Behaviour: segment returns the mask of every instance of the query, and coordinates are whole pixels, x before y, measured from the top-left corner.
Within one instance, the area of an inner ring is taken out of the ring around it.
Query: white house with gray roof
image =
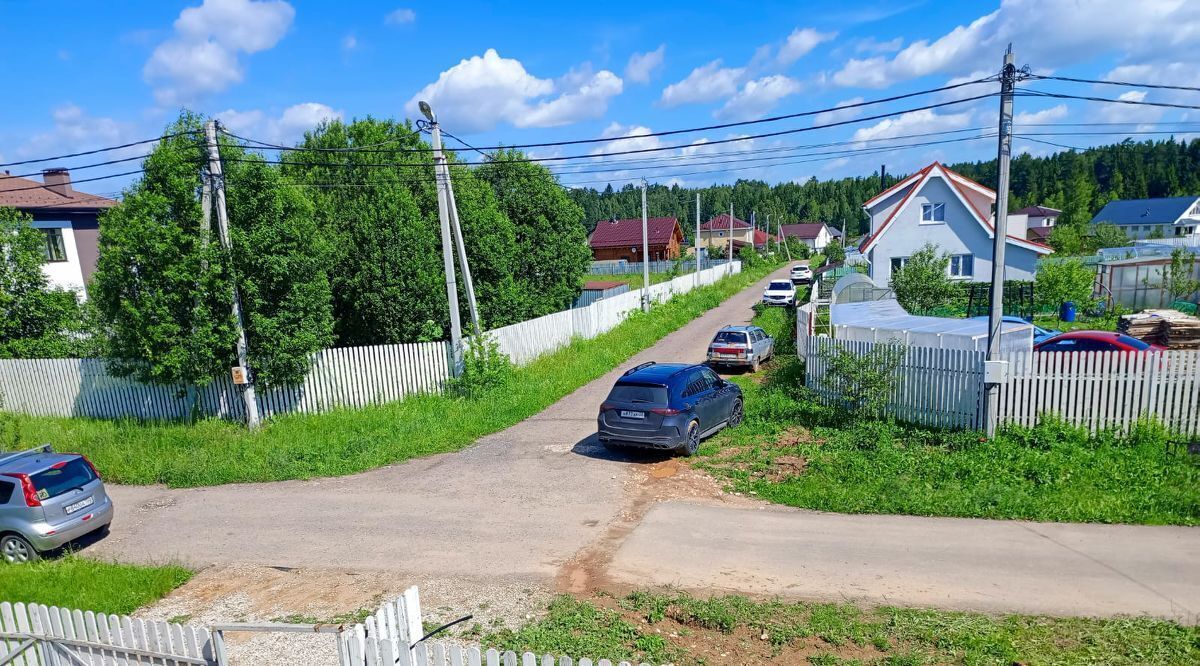
[[[1110,201],[1092,220],[1091,224],[1109,223],[1115,225],[1132,239],[1163,238],[1175,238],[1195,240],[1200,238],[1200,196],[1177,197]]]
[[[948,271],[951,278],[976,282],[991,282],[994,229],[992,208],[996,198],[994,191],[935,162],[908,177],[863,204],[871,219],[871,230],[858,249],[870,264],[868,274],[879,286],[888,284],[893,271],[901,267],[908,258],[928,242],[950,256]],[[1033,280],[1038,258],[1053,251],[1048,246],[1026,239],[1024,228],[1013,234],[1011,228],[1007,238],[1006,261],[1006,280]]]

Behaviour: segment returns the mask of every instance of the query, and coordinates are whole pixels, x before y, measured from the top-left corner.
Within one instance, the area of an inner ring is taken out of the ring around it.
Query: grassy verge
[[[760,265],[718,282],[677,297],[647,313],[637,313],[611,331],[591,340],[579,340],[516,370],[504,386],[475,394],[470,398],[441,395],[418,396],[396,403],[369,408],[337,410],[317,415],[300,414],[280,416],[253,434],[236,424],[213,419],[193,425],[65,418],[20,417],[17,428],[24,443],[52,442],[61,449],[87,453],[108,481],[130,484],[162,483],[179,487],[345,475],[420,456],[461,449],[483,436],[510,426],[538,412],[570,392],[605,373],[770,272],[773,267]]]
[[[101,562],[69,555],[60,559],[20,565],[0,565],[0,601],[34,603],[116,614],[129,614],[137,609],[161,598],[192,577],[192,571],[176,566],[143,566]]]
[[[1200,661],[1200,629],[1154,619],[1062,619],[1028,616],[993,617],[979,614],[885,607],[867,611],[849,604],[757,602],[733,595],[702,600],[683,594],[656,594],[637,592],[621,599],[602,597],[584,600],[561,596],[551,604],[546,615],[518,629],[485,634],[481,639],[485,647],[656,663],[695,664],[753,663],[833,665],[838,664],[876,664],[894,666],[913,664],[1182,664]]]
[[[630,290],[640,289],[643,285],[644,281],[642,273],[631,273],[629,274],[603,275],[595,276],[595,279],[606,281],[622,282],[629,285]],[[670,273],[662,272],[650,273],[650,284],[657,284],[663,282],[668,281],[674,277]]]
[[[746,395],[747,418],[743,426],[713,438],[701,448],[698,465],[729,482],[737,490],[785,505],[845,513],[881,513],[1083,522],[1200,525],[1200,460],[1167,445],[1168,434],[1151,423],[1134,429],[1127,438],[1108,433],[1094,436],[1064,423],[1046,420],[1036,428],[1009,427],[989,441],[980,432],[939,430],[850,416],[817,404],[804,391],[802,366],[789,346],[781,348],[778,363],[767,367],[765,378],[737,377]],[[792,324],[785,310],[765,310],[756,321],[783,342],[792,339],[785,331]]]

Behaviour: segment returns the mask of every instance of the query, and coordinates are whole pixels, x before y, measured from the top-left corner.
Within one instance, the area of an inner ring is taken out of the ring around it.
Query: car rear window
[[[37,493],[37,497],[42,500],[49,499],[85,485],[95,480],[96,476],[88,464],[81,458],[75,458],[68,461],[60,467],[55,467],[30,475],[31,480]]]
[[[772,281],[767,289],[774,290],[790,290],[793,286],[790,282],[786,281]]]
[[[743,344],[747,344],[746,333],[735,331],[719,331],[714,338],[714,343],[731,344],[739,343]]]
[[[1150,348],[1150,344],[1136,338],[1126,335],[1120,334],[1118,337],[1119,342],[1128,346],[1136,350],[1141,351]]]
[[[667,386],[658,385],[625,383],[620,383],[613,387],[608,399],[615,402],[664,403],[668,401]]]

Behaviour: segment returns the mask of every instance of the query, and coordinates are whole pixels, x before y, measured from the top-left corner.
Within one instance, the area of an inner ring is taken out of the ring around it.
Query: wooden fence
[[[184,387],[149,385],[108,374],[101,359],[1,359],[0,364],[0,410],[43,416],[168,420],[188,418],[194,405],[200,415],[243,421],[244,407],[239,390],[226,375],[191,393]],[[327,349],[312,355],[309,373],[298,386],[258,391],[260,414],[265,417],[294,412],[317,413],[337,408],[354,408],[397,401],[414,394],[439,392],[451,375],[450,345],[446,341]],[[574,338],[593,338],[615,327],[641,306],[642,290],[634,290],[586,305],[486,332],[518,366],[566,345]],[[657,303],[741,271],[741,263],[734,261],[648,287],[650,300]]]
[[[1154,419],[1180,434],[1192,437],[1200,435],[1200,352],[1171,350],[1155,354],[1112,352],[1007,352],[1001,360],[1007,361],[1007,377],[1000,390],[997,423],[1034,426],[1048,413],[1093,432],[1111,429],[1125,431],[1141,420]],[[985,352],[906,346],[897,373],[896,389],[888,401],[887,412],[898,419],[929,426],[971,429],[985,428],[983,369]],[[835,379],[829,376],[825,353],[840,348],[861,356],[870,352],[878,343],[837,340],[824,336],[810,337],[799,317],[797,325],[797,352],[805,362],[806,383],[827,404],[839,404],[841,397]]]
[[[483,650],[479,647],[421,639],[422,623],[418,589],[412,586],[398,598],[387,603],[363,623],[347,628],[338,635],[338,652],[341,666],[611,666],[615,663],[607,659],[575,658],[559,655],[536,655],[529,652],[519,655],[512,651],[503,652],[493,649]],[[632,666],[631,662],[619,662],[616,666]]]
[[[213,666],[217,664],[210,633],[203,628],[157,621],[146,621],[126,616],[111,615],[41,605],[3,602],[0,606],[0,664],[19,666],[125,666],[145,664],[168,666],[200,665]]]

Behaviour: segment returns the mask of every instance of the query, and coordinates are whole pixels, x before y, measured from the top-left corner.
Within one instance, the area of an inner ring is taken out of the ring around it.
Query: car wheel
[[[733,404],[728,421],[728,427],[732,428],[739,426],[744,417],[743,408],[743,402],[741,399],[737,399]]]
[[[40,555],[30,542],[17,534],[5,534],[0,539],[0,556],[6,563],[15,564],[33,562],[40,559]]]
[[[686,435],[686,439],[684,445],[681,450],[685,456],[694,456],[698,450],[700,443],[700,426],[698,421],[693,419],[689,423]]]
[[[751,372],[758,372],[760,365],[760,361],[757,357],[751,364]]]

